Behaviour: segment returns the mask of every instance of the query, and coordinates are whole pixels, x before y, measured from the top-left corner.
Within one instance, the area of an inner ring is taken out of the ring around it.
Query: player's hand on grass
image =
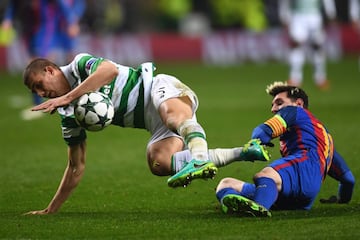
[[[43,215],[50,214],[49,210],[47,208],[42,210],[30,211],[29,212],[22,214],[25,215]]]
[[[327,199],[320,199],[320,203],[327,204],[332,204],[337,203],[339,202],[339,198],[338,200],[337,196],[333,195],[331,196]]]

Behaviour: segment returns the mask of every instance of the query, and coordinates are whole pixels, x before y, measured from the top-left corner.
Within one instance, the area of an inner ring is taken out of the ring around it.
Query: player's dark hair
[[[28,64],[23,73],[23,80],[25,85],[28,85],[31,79],[30,79],[32,74],[37,73],[39,73],[45,71],[45,67],[50,66],[55,67],[53,68],[61,69],[56,64],[46,59],[42,58],[36,58]]]
[[[288,96],[291,100],[295,101],[298,99],[302,99],[304,103],[304,108],[307,109],[309,104],[308,97],[304,90],[300,88],[295,86],[284,85],[280,85],[278,86],[273,86],[270,90],[269,88],[268,94],[269,94],[274,97],[278,94],[283,92],[287,92],[287,98]]]

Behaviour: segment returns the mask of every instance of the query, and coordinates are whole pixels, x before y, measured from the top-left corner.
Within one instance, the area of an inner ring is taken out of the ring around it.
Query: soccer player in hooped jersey
[[[259,216],[271,216],[270,209],[303,209],[307,210],[311,208],[325,178],[327,174],[339,182],[338,196],[327,199],[321,199],[321,203],[348,203],[351,199],[355,180],[352,173],[342,157],[334,150],[333,139],[324,126],[308,109],[308,96],[301,88],[280,82],[276,82],[267,87],[267,93],[273,96],[271,111],[276,115],[253,129],[252,138],[260,139],[262,144],[271,145],[271,140],[280,137],[280,150],[282,157],[274,161],[254,176],[254,183],[249,183],[233,178],[225,178],[221,180],[216,189],[216,195],[222,206],[224,213]]]
[[[29,64],[23,73],[24,83],[31,91],[50,99],[33,108],[34,112],[39,110],[52,113],[57,110],[62,117],[62,131],[63,137],[68,146],[68,163],[62,180],[55,195],[47,207],[42,210],[29,212],[28,214],[47,214],[56,212],[66,200],[72,191],[76,187],[84,173],[86,150],[86,131],[77,125],[74,116],[74,109],[73,102],[83,94],[94,91],[99,91],[109,96],[114,105],[115,113],[112,124],[123,127],[140,128],[148,130],[151,136],[147,146],[147,158],[150,169],[154,175],[165,176],[172,175],[168,180],[168,185],[172,187],[187,186],[193,179],[202,178],[213,178],[217,171],[217,168],[239,160],[255,160],[266,161],[270,159],[259,140],[251,140],[242,147],[223,149],[208,149],[205,132],[196,119],[196,110],[198,106],[198,99],[194,92],[175,77],[165,74],[153,75],[154,67],[152,63],[145,63],[136,69],[118,64],[106,59],[83,53],[77,55],[69,65],[60,67],[46,59],[36,59]]]
[[[326,90],[331,86],[327,79],[326,66],[325,39],[326,40],[325,22],[323,20],[322,9],[330,23],[335,21],[336,17],[336,9],[334,0],[279,0],[279,16],[281,21],[287,29],[290,41],[289,60],[290,69],[288,83],[292,85],[301,86],[303,83],[303,67],[307,57],[306,46],[309,45],[311,61],[314,68],[313,78],[317,87],[322,90]]]

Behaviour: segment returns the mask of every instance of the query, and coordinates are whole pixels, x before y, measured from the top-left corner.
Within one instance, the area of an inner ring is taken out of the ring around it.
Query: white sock
[[[220,167],[225,166],[235,161],[239,160],[240,154],[242,150],[242,147],[238,147],[234,148],[222,148],[210,149],[208,150],[209,160],[215,164],[215,166]],[[172,157],[172,172],[176,173],[177,172],[181,170],[185,165],[193,159],[191,154],[189,150],[185,150],[180,152],[176,152]]]
[[[177,130],[180,135],[181,136],[182,136],[188,148],[189,149],[193,159],[200,160],[204,160],[204,161],[208,160],[208,149],[205,132],[204,130],[196,120],[192,119],[187,119],[189,120],[186,120],[181,124]]]
[[[220,167],[225,166],[233,162],[234,161],[239,160],[240,154],[242,150],[242,147],[237,147],[235,148],[222,148],[210,149],[209,152],[209,160],[215,164],[215,166]]]
[[[185,151],[175,152],[177,153],[173,154],[172,159],[171,169],[173,173],[176,173],[182,169],[186,164],[192,160],[192,156],[189,150],[183,150]]]
[[[325,60],[325,56],[323,52],[321,51],[315,51],[313,55],[314,73],[314,78],[317,85],[319,85],[323,84],[326,80],[326,71]]]
[[[300,86],[302,82],[303,78],[303,67],[305,60],[305,54],[303,49],[301,48],[303,47],[298,47],[296,48],[291,50],[289,55],[290,71],[290,79],[295,85]]]

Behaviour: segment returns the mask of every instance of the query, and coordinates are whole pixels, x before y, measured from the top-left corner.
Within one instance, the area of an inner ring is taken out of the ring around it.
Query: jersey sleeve
[[[86,53],[82,53],[75,56],[74,60],[70,63],[72,71],[76,78],[81,79],[81,83],[83,81],[91,74],[96,70],[100,63],[104,61],[106,59],[98,57]]]
[[[334,153],[332,163],[329,170],[328,175],[333,178],[339,182],[338,195],[339,199],[339,203],[347,203],[351,200],[354,187],[355,183],[355,179],[350,169],[341,155],[336,151],[334,151]]]
[[[61,122],[62,134],[63,138],[67,145],[69,145],[69,146],[78,144],[86,140],[86,131],[76,123],[74,113],[73,106],[70,105],[70,106],[62,108],[59,108],[58,111],[61,117]]]
[[[296,122],[297,111],[298,107],[292,106],[288,106],[281,109],[271,118],[267,120],[264,124],[265,124],[271,128],[272,132],[272,138],[274,138],[278,137],[286,132],[289,127],[293,126]]]
[[[272,131],[270,127],[268,125],[264,124],[261,124],[255,128],[254,129],[251,136],[252,139],[260,139],[263,144],[266,144],[270,142],[272,138]]]
[[[288,127],[295,123],[296,119],[297,109],[297,107],[289,106],[282,109],[272,117],[264,122],[265,123],[261,124],[254,129],[252,133],[252,139],[256,138],[261,140],[261,142],[265,144],[270,142],[271,140],[272,139],[278,137],[283,134],[287,131]]]

